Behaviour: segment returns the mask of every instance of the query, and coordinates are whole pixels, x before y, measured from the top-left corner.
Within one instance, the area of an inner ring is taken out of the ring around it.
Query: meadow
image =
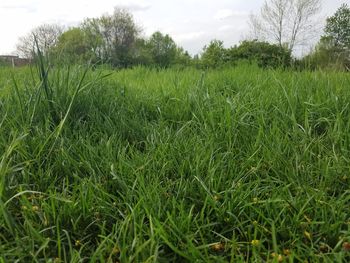
[[[250,65],[242,65],[237,67],[205,71],[194,69],[167,69],[161,70],[142,68],[116,70],[73,67],[52,68],[46,76],[46,69],[26,68],[18,69],[0,68],[0,262],[278,262],[345,262],[350,260],[350,90],[350,73],[313,71],[266,70]]]

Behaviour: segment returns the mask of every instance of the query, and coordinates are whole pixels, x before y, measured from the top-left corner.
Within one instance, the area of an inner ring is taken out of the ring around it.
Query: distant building
[[[28,59],[20,58],[19,56],[7,55],[0,55],[0,61],[2,61],[14,67],[19,67],[27,65],[29,65],[31,61]]]

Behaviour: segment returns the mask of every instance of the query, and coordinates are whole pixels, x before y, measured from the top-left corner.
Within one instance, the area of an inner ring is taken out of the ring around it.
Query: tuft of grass
[[[347,88],[350,78],[347,73],[295,72],[261,69],[246,65],[203,73],[194,69],[179,70],[169,69],[160,71],[140,67],[118,71],[73,67],[49,67],[43,59],[39,64],[39,74],[35,74],[30,68],[16,69],[0,68],[0,261],[5,262],[284,262],[319,262],[349,262],[350,222],[349,210],[350,126],[349,92]]]

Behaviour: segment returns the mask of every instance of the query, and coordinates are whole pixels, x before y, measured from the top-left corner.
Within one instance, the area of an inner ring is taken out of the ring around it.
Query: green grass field
[[[0,262],[277,262],[346,262],[350,260],[350,129],[350,75],[345,73],[302,72],[264,70],[245,65],[234,68],[204,72],[194,69],[178,70],[172,69],[160,71],[142,68],[118,71],[71,68],[51,70],[41,82],[35,69],[0,69]]]

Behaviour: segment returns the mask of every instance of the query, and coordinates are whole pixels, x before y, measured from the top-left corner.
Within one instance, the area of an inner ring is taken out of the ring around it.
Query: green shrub
[[[288,49],[283,47],[265,42],[260,42],[256,40],[251,41],[244,41],[238,46],[233,47],[228,50],[228,60],[231,61],[243,60],[254,61],[261,67],[266,68],[270,67],[273,68],[286,67],[290,66],[292,58],[291,53]]]

